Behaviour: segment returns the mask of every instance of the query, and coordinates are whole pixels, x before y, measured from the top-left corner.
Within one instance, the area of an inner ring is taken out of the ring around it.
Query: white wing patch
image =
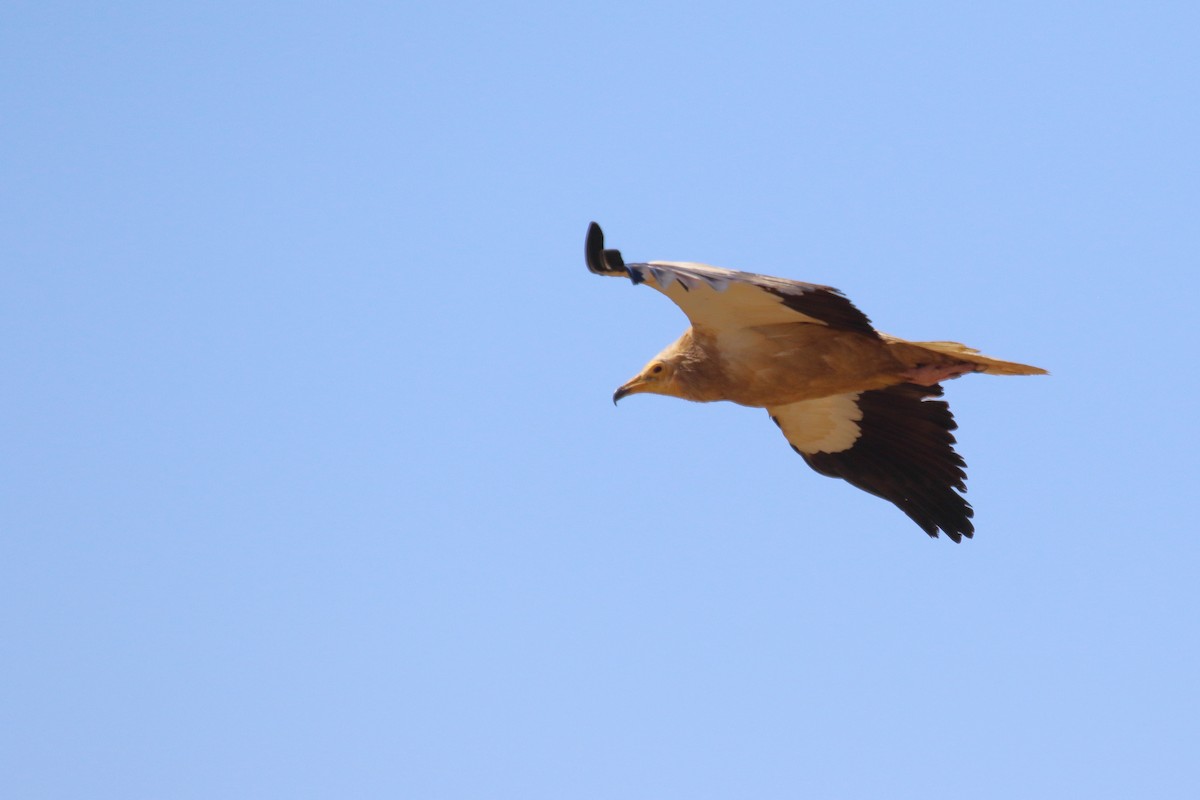
[[[860,394],[852,393],[793,403],[784,406],[768,407],[768,412],[780,428],[791,445],[802,454],[836,453],[848,450],[859,438],[862,432],[859,423],[864,415],[858,403]]]
[[[769,291],[771,281],[778,281],[781,287],[791,287],[794,283],[763,276],[754,276],[700,263],[655,261],[640,266],[640,277],[649,285],[666,295],[682,309],[694,325],[717,330],[787,323],[808,323],[825,326],[826,322],[788,307],[780,295]]]

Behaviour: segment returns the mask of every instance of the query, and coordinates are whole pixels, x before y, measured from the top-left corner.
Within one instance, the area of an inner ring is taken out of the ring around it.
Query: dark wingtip
[[[601,228],[597,223],[591,222],[588,229],[585,245],[585,259],[589,270],[595,274],[606,275],[624,275],[628,274],[619,250],[604,250],[604,236]]]
[[[585,245],[585,258],[589,271],[601,275],[604,271],[603,250],[604,238],[602,230],[598,224],[594,221],[589,224]]]

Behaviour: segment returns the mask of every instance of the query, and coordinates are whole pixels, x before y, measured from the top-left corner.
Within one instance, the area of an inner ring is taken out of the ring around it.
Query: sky
[[[12,3],[0,11],[0,431],[0,795],[17,798],[921,798],[1194,797],[1200,778],[1199,528],[1194,506],[1200,229],[1200,14],[1191,3],[251,3]],[[890,504],[810,471],[759,410],[638,395],[613,408],[611,393],[687,326],[682,313],[655,291],[587,273],[582,241],[593,219],[629,260],[692,260],[840,287],[882,330],[912,339],[951,339],[1050,370],[1049,378],[969,377],[947,384],[977,517],[974,541],[931,540]]]

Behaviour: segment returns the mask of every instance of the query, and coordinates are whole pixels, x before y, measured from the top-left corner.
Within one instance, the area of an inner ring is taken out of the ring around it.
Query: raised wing
[[[635,284],[644,283],[668,296],[685,312],[693,326],[716,332],[789,323],[815,324],[877,336],[868,318],[837,290],[829,287],[688,262],[656,262],[625,264],[619,250],[605,248],[601,227],[593,222],[589,227],[585,250],[588,270],[601,275],[627,277]]]
[[[942,396],[942,387],[903,384],[880,390],[838,395],[766,409],[794,448],[814,470],[826,476],[842,478],[857,487],[892,502],[931,536],[936,538],[939,529],[957,542],[973,536],[972,507],[960,493],[966,491],[965,462],[953,449],[956,424],[946,402],[932,399]]]

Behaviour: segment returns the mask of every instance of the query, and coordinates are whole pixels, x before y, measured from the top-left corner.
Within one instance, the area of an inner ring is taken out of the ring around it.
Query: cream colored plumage
[[[955,342],[912,342],[875,331],[867,317],[833,288],[687,262],[625,263],[618,250],[604,250],[602,230],[593,222],[587,236],[586,261],[591,272],[645,283],[673,300],[686,314],[692,326],[614,394],[614,402],[629,394],[649,392],[702,402],[723,400],[767,409],[795,450],[818,472],[846,480],[897,505],[933,537],[940,529],[956,541],[973,534],[971,507],[957,491],[965,491],[965,464],[953,449],[955,424],[946,403],[933,399],[942,394],[939,382],[973,372],[998,375],[1045,374],[1041,368],[985,357],[976,350]]]

